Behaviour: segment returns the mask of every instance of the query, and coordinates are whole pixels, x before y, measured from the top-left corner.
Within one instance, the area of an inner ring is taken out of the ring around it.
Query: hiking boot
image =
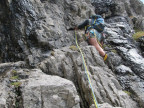
[[[107,59],[108,55],[106,53],[103,59],[104,59],[105,62]]]

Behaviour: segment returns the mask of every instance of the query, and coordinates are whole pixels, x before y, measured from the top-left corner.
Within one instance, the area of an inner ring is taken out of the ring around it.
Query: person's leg
[[[99,50],[99,54],[103,57],[104,57],[106,53],[105,52],[100,46],[95,38],[89,38],[89,40],[88,40],[90,44],[94,46],[97,50],[98,52]]]

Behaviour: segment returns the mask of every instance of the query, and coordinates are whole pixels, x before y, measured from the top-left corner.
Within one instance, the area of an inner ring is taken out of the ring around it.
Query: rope
[[[96,97],[94,93],[94,92],[91,81],[88,70],[85,60],[84,55],[79,45],[78,45],[76,32],[75,30],[75,41],[78,48],[80,52],[82,57],[83,63],[85,70],[85,72],[87,76],[88,81],[90,86],[93,99],[94,103],[96,108],[100,108],[98,106],[98,101],[97,103]]]

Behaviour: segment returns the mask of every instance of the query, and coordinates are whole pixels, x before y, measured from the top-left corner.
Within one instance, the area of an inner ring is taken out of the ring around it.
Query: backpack
[[[99,33],[103,32],[105,26],[104,23],[104,18],[103,20],[102,16],[98,15],[94,15],[90,17],[91,19],[91,21],[90,28],[94,28],[95,29],[99,32],[101,32]]]

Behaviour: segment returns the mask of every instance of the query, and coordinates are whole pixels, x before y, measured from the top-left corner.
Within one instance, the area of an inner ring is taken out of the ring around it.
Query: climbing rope
[[[75,41],[78,48],[80,52],[82,57],[83,63],[85,70],[85,72],[87,76],[88,81],[90,86],[93,99],[94,103],[96,108],[100,108],[98,106],[98,101],[97,103],[96,97],[94,93],[94,92],[91,81],[88,70],[85,60],[84,55],[77,41],[77,35],[75,30]]]

